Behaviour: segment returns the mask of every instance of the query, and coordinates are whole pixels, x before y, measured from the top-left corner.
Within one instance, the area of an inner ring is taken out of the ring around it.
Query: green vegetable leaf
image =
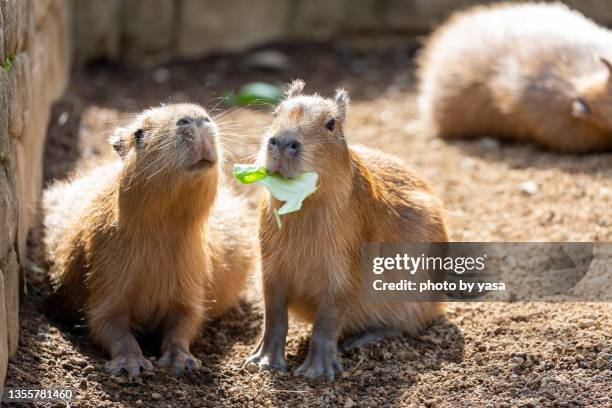
[[[280,87],[261,82],[254,82],[243,86],[236,95],[226,94],[226,101],[231,104],[244,106],[249,105],[255,105],[259,104],[266,105],[272,104],[273,105],[277,105],[283,97],[283,93]]]
[[[279,209],[275,211],[275,217],[280,229],[282,225],[279,216],[301,210],[302,203],[307,197],[316,191],[318,178],[318,174],[314,172],[309,172],[303,173],[291,179],[287,179],[278,175],[270,175],[266,170],[264,166],[234,164],[233,174],[240,182],[247,184],[256,182],[265,186],[273,197],[285,203]]]
[[[288,213],[297,211],[301,208],[303,200],[315,191],[318,178],[318,174],[313,172],[303,173],[291,179],[287,179],[274,175],[263,178],[257,181],[266,187],[274,197],[280,201],[286,202],[282,207],[278,209],[278,214],[283,215]]]
[[[269,174],[264,166],[256,165],[234,164],[232,175],[244,184],[249,184],[259,180],[265,177],[269,176]]]

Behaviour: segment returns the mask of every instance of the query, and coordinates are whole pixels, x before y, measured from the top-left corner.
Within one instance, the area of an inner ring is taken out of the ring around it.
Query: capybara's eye
[[[134,134],[134,136],[136,144],[140,144],[144,136],[144,130],[142,129],[138,129]]]
[[[277,142],[276,138],[273,137],[269,139],[268,143],[269,147],[273,147],[277,146]]]
[[[325,126],[328,130],[333,131],[334,129],[335,123],[335,119],[332,118],[327,122]]]
[[[204,118],[204,122],[208,123],[212,122],[211,121],[210,117],[206,116]]]

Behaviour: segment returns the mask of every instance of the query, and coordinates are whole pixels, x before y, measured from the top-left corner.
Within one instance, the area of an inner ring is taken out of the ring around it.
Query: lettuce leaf
[[[276,221],[280,229],[282,224],[279,216],[289,213],[299,211],[305,198],[314,193],[317,187],[318,175],[316,172],[309,172],[303,173],[291,179],[287,179],[279,175],[273,175],[268,173],[265,166],[253,165],[235,164],[233,170],[233,174],[241,183],[248,184],[255,182],[265,186],[273,197],[285,203],[275,212]]]
[[[233,167],[233,176],[238,179],[241,183],[246,184],[250,184],[263,178],[270,176],[265,167],[266,166],[239,164],[235,164]]]

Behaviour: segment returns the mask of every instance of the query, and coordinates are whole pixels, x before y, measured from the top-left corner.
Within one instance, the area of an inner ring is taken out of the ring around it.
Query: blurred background
[[[141,66],[180,59],[192,59],[218,52],[235,52],[273,42],[330,41],[361,48],[382,48],[400,44],[411,44],[417,36],[426,34],[452,11],[478,3],[496,3],[494,1],[454,0],[236,0],[232,1],[210,0],[110,0],[106,1],[72,0],[69,5],[73,23],[72,34],[74,61],[78,64],[99,60],[117,61]],[[571,0],[564,2],[582,11],[604,25],[612,22],[612,10],[606,0]]]
[[[106,140],[113,128],[144,108],[163,103],[188,101],[202,104],[212,113],[225,135],[227,169],[234,162],[252,160],[262,131],[271,122],[270,109],[278,101],[284,84],[294,78],[304,78],[307,91],[331,95],[336,87],[346,87],[352,99],[347,126],[348,141],[362,143],[399,156],[440,194],[447,210],[453,241],[612,241],[612,168],[611,154],[563,155],[490,139],[450,142],[428,137],[419,127],[415,98],[414,57],[426,36],[452,12],[483,1],[457,0],[0,0],[0,273],[0,384],[4,383],[9,354],[14,356],[9,369],[9,386],[70,384],[86,391],[83,405],[98,405],[110,401],[155,402],[178,389],[189,395],[212,387],[212,398],[241,396],[255,401],[258,391],[232,390],[236,382],[266,382],[236,368],[255,340],[262,315],[233,317],[237,320],[217,327],[228,339],[210,331],[203,335],[216,346],[199,345],[199,353],[213,353],[211,361],[224,369],[179,384],[164,375],[132,389],[103,377],[102,357],[83,335],[62,332],[46,317],[42,298],[46,270],[38,255],[35,233],[40,222],[38,204],[44,186],[73,172],[116,157]],[[458,347],[456,324],[464,330],[467,344],[480,336],[489,337],[484,324],[467,328],[458,320],[452,325],[440,326],[434,343],[406,345],[427,355],[424,368],[396,361],[391,373],[373,373],[372,381],[384,389],[374,406],[399,401],[398,386],[413,387],[426,395],[427,383],[416,380],[414,370],[438,373],[442,362],[463,360],[463,337]],[[469,312],[486,314],[490,324],[525,322],[527,311],[523,305],[493,309],[478,303]],[[609,0],[566,0],[568,4],[606,27],[612,25],[612,10]],[[547,322],[552,309],[542,305],[529,309],[540,316],[528,324],[516,323],[510,344],[536,330],[530,325]],[[566,338],[564,323],[581,318],[580,309],[565,308],[550,332]],[[360,385],[355,381],[335,399],[319,393],[315,396],[350,408]],[[610,311],[602,304],[590,309],[596,320]],[[284,395],[307,403],[313,395],[296,393]],[[611,336],[609,332],[588,335],[591,342]],[[451,381],[457,390],[471,378]],[[253,191],[242,190],[246,199],[254,203]],[[470,364],[465,370],[477,373],[479,364]],[[20,291],[23,301],[19,327]],[[364,359],[356,354],[352,366]]]

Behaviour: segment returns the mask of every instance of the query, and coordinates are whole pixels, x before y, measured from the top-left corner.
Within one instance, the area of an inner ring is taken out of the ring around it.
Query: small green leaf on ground
[[[255,82],[244,85],[237,94],[226,93],[226,98],[227,102],[232,105],[248,106],[257,105],[277,105],[282,98],[283,93],[281,88],[267,83],[259,82]]]

